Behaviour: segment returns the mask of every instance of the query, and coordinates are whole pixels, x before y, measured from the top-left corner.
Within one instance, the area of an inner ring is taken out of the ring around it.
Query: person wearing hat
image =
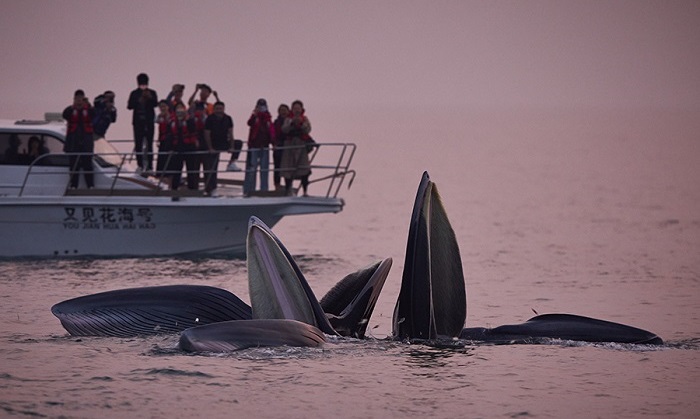
[[[243,190],[244,196],[250,196],[251,193],[256,190],[256,177],[258,166],[260,169],[260,191],[268,191],[269,175],[269,149],[274,137],[274,127],[270,113],[269,113],[266,100],[261,98],[257,102],[255,107],[248,121],[249,130],[247,159]]]

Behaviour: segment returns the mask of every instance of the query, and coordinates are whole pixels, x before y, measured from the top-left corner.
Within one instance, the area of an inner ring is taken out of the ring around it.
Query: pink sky
[[[135,75],[143,71],[151,75],[151,85],[163,97],[173,83],[185,83],[187,96],[196,82],[206,82],[218,91],[236,120],[244,120],[258,97],[266,97],[272,106],[301,97],[318,118],[339,118],[324,122],[342,133],[343,111],[394,106],[405,109],[428,109],[515,107],[667,107],[700,108],[700,1],[346,1],[89,1],[64,1],[7,1],[1,6],[0,25],[2,118],[38,118],[46,111],[58,111],[69,104],[74,90],[82,87],[91,98],[107,89],[115,90],[121,118],[113,130],[122,136],[130,135],[129,114],[125,106],[129,91],[135,87]],[[335,112],[320,113],[321,108]]]

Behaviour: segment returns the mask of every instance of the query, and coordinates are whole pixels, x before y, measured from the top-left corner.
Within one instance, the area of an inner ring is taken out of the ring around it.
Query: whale
[[[458,244],[436,186],[425,171],[419,185],[410,221],[404,268],[400,290],[393,314],[393,338],[398,339],[434,339],[440,336],[456,336],[464,326],[466,314],[466,290]]]
[[[181,333],[180,348],[187,351],[237,350],[254,346],[317,346],[323,343],[323,335],[332,335],[364,338],[368,323],[392,264],[392,258],[384,259],[350,274],[339,281],[319,303],[300,269],[287,249],[267,225],[255,217],[250,218],[247,239],[247,259],[248,281],[251,305],[247,304],[231,292],[217,287],[188,285],[159,286],[123,289],[82,296],[55,304],[50,310],[72,336],[97,336],[130,337],[172,333]]]
[[[248,230],[246,260],[250,306],[228,291],[216,287],[185,285],[161,286],[116,290],[74,298],[54,305],[51,310],[70,334],[76,336],[108,336],[125,337],[180,332],[179,348],[185,351],[225,352],[260,346],[321,346],[327,336],[365,338],[370,318],[392,265],[391,257],[378,261],[344,277],[319,301],[291,254],[279,238],[259,219],[251,217]],[[420,181],[411,215],[401,285],[392,317],[392,340],[428,343],[445,339],[504,344],[545,343],[550,339],[647,344],[663,344],[663,340],[653,333],[628,325],[578,315],[553,313],[535,316],[524,323],[494,327],[465,327],[467,316],[467,291],[458,243],[436,185],[425,171]]]
[[[302,272],[287,249],[267,225],[255,217],[250,217],[247,240],[247,259],[248,281],[252,312],[252,319],[227,321],[194,327],[185,330],[180,334],[179,349],[190,352],[226,352],[254,347],[269,346],[292,346],[315,347],[323,345],[326,335],[363,337],[368,322],[391,266],[390,258],[343,278],[324,298],[326,309],[318,301]],[[354,290],[354,298],[348,301],[338,295],[340,290]]]
[[[389,271],[391,260],[387,259],[344,278],[324,297],[326,308],[318,301],[302,272],[287,249],[269,227],[256,217],[251,217],[246,241],[248,280],[252,319],[219,322],[186,329],[180,334],[179,349],[190,352],[226,352],[259,346],[299,346],[312,347],[321,346],[325,341],[325,336],[344,336],[363,337],[369,319]],[[355,290],[352,300],[346,300],[340,296],[341,290]]]
[[[553,313],[540,315],[534,317],[521,324],[504,325],[493,328],[476,327],[465,328],[460,332],[459,339],[502,344],[527,343],[545,343],[549,340],[554,339],[598,343],[604,342],[637,344],[658,345],[663,344],[663,340],[655,334],[642,329],[613,322],[578,315]]]
[[[539,315],[521,324],[505,325],[492,328],[478,327],[463,327],[466,322],[466,289],[458,244],[436,187],[428,173],[424,172],[419,185],[412,212],[406,249],[406,257],[401,287],[393,317],[393,337],[400,340],[419,341],[443,339],[461,339],[470,341],[507,344],[530,343],[545,343],[547,338],[600,343],[604,342],[661,345],[664,341],[652,332],[622,324],[579,315],[554,313]]]
[[[252,319],[251,307],[231,292],[216,287],[192,285],[171,285],[122,289],[83,296],[64,301],[54,305],[51,310],[71,336],[96,336],[129,337],[173,333],[178,333],[187,328],[225,321]]]

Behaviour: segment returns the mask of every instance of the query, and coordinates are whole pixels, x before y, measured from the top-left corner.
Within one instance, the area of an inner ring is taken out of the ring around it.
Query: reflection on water
[[[456,356],[460,357],[460,362],[465,362],[465,357],[475,356],[474,348],[461,345],[451,344],[441,344],[434,342],[429,342],[430,346],[414,345],[410,345],[410,349],[404,352],[408,357],[405,359],[406,365],[424,369],[440,369],[450,365],[451,358]],[[414,374],[421,376],[429,376],[433,373],[414,371]]]
[[[363,341],[331,338],[323,348],[258,348],[230,354],[185,354],[177,350],[177,335],[130,339],[69,337],[49,311],[53,304],[76,296],[122,288],[176,284],[208,285],[224,288],[249,301],[245,260],[224,258],[155,258],[0,261],[0,415],[51,417],[359,417],[670,417],[695,418],[700,408],[696,385],[700,380],[700,294],[697,286],[700,270],[700,198],[697,145],[698,117],[665,118],[663,114],[592,115],[555,113],[544,115],[468,115],[467,126],[462,114],[418,127],[412,114],[396,129],[405,129],[399,161],[396,140],[365,139],[356,158],[358,174],[342,214],[285,218],[274,229],[295,257],[318,297],[345,275],[387,256],[395,261],[370,322],[373,336],[391,335],[391,319],[399,288],[409,218],[420,174],[427,169],[438,186],[460,245],[468,292],[468,326],[521,323],[537,313],[568,312],[634,325],[657,333],[668,343],[663,346],[588,344],[561,341],[543,345],[471,345],[468,341],[426,345],[370,339]],[[363,115],[362,121],[381,127],[389,115]],[[448,152],[434,151],[424,146],[425,139],[438,139]],[[408,131],[426,129],[414,144]],[[400,163],[387,165],[387,156]]]

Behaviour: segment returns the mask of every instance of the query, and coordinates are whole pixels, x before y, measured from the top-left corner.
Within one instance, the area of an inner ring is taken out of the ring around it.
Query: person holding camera
[[[208,102],[209,96],[213,95],[218,103],[220,100],[216,91],[213,91],[209,85],[202,83],[196,84],[195,90],[189,98],[188,103],[189,111],[191,114],[197,111],[201,111],[207,116],[213,113],[213,109],[214,105]],[[199,94],[199,99],[195,99],[198,92]],[[182,85],[183,91],[184,89],[184,85]]]
[[[69,153],[70,175],[70,188],[73,189],[77,188],[79,184],[79,173],[82,169],[87,189],[94,188],[94,179],[92,161],[92,155],[87,153],[93,153],[94,149],[94,142],[92,121],[94,117],[94,110],[87,99],[83,90],[75,90],[73,104],[69,106],[63,111],[62,116],[67,122],[66,134],[64,146],[64,152]]]
[[[182,98],[184,93],[185,85],[181,84],[173,84],[171,91],[168,95],[166,99],[166,103],[167,103],[171,112],[175,113],[175,108],[178,103],[184,103]]]
[[[94,139],[97,140],[101,138],[105,138],[107,130],[112,123],[116,122],[117,116],[117,111],[114,102],[115,96],[114,92],[108,90],[94,99],[94,111],[95,115],[93,121],[93,129]]]
[[[202,152],[208,151],[205,139],[205,125],[207,118],[214,112],[214,105],[208,102],[208,98],[213,94],[217,102],[219,102],[218,93],[212,91],[211,87],[206,84],[201,83],[196,85],[196,89],[189,99],[188,103],[189,107],[188,111],[191,119],[194,121],[199,147],[197,151]],[[207,175],[205,167],[207,158],[206,153],[200,153],[195,156],[198,162],[196,166],[201,167],[205,180]],[[195,100],[197,93],[199,93],[199,99]]]
[[[268,191],[269,174],[269,149],[274,139],[274,125],[272,121],[271,115],[268,110],[266,100],[261,98],[257,102],[255,107],[247,123],[250,128],[248,142],[248,150],[246,162],[246,170],[244,180],[243,192],[246,197],[250,195],[256,188],[256,176],[258,167],[260,167],[260,191]]]
[[[140,171],[143,175],[147,175],[152,170],[153,164],[153,148],[155,113],[155,108],[157,107],[158,101],[156,92],[148,87],[149,81],[148,74],[142,73],[137,76],[138,88],[132,91],[130,94],[127,106],[128,110],[133,110],[133,117],[132,121],[134,136],[134,150],[137,157],[137,163]]]

